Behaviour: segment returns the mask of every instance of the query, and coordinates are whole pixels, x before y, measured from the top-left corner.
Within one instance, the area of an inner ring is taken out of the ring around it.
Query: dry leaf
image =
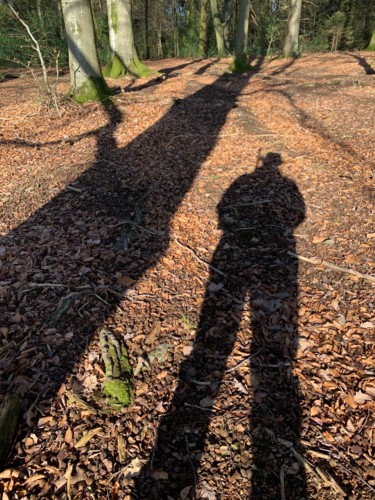
[[[89,431],[75,444],[75,448],[79,448],[85,446],[94,436],[99,434],[102,432],[102,428],[100,426]]]
[[[164,371],[159,372],[156,377],[157,381],[158,380],[164,379],[167,376],[169,372],[166,370],[162,370]]]
[[[360,405],[365,403],[367,401],[371,401],[372,399],[372,397],[368,394],[361,392],[363,391],[359,391],[354,394],[354,399],[356,403]]]
[[[135,281],[134,279],[119,272],[117,272],[116,275],[117,280],[121,286],[130,287]]]
[[[215,401],[216,400],[207,397],[205,398],[204,398],[200,401],[199,406],[201,406],[203,408],[210,408],[214,405]]]
[[[73,435],[72,431],[70,427],[68,427],[65,433],[64,439],[67,444],[71,444],[73,440]]]
[[[321,243],[327,240],[327,237],[325,236],[321,237],[323,236],[314,236],[312,239],[312,243],[317,244]]]
[[[355,401],[354,397],[352,393],[348,393],[346,394],[342,394],[341,397],[342,399],[345,403],[353,408],[355,408],[357,407],[357,403]]]
[[[123,463],[125,461],[127,453],[126,452],[126,448],[125,441],[122,435],[118,433],[117,438],[117,447],[118,459],[120,463]]]
[[[143,463],[140,459],[136,458],[134,458],[129,464],[122,469],[122,476],[126,479],[130,479],[134,477],[138,476],[142,468]]]
[[[201,489],[200,494],[201,494],[201,498],[207,500],[216,500],[216,494],[213,489],[206,481],[202,481],[201,485]]]

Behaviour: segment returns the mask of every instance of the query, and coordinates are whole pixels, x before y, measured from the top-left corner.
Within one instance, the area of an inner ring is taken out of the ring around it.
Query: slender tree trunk
[[[36,4],[38,17],[39,19],[40,25],[44,33],[44,18],[42,13],[41,0],[36,0]]]
[[[241,73],[247,71],[251,68],[248,62],[248,47],[247,49],[248,39],[249,16],[250,10],[250,0],[240,0],[239,5],[239,12],[238,19],[236,41],[235,56],[230,66],[230,70],[237,73]]]
[[[58,25],[58,30],[59,36],[61,40],[65,40],[65,30],[63,14],[62,9],[61,0],[57,0],[57,6],[59,22]]]
[[[150,59],[149,35],[149,0],[145,0],[144,21],[144,25],[145,29],[144,33],[145,37],[145,51],[146,59]]]
[[[217,3],[217,0],[210,0],[210,5],[216,39],[217,45],[217,51],[219,56],[225,54],[225,48],[224,29],[223,24],[221,21]]]
[[[160,24],[157,33],[157,54],[159,59],[163,58],[163,53],[162,34],[162,28]]]
[[[145,65],[141,63],[138,57],[134,42],[131,14],[131,0],[107,0],[110,50],[111,52],[109,64],[103,70],[104,75],[113,78],[117,78],[129,74],[137,76],[144,76],[152,73]]]
[[[298,47],[298,43],[300,23],[302,0],[290,0],[289,5],[289,12],[287,33],[284,44],[283,52],[285,57],[290,57],[297,58],[299,55]]]
[[[174,26],[173,30],[174,42],[174,49],[175,57],[179,57],[179,42],[178,23],[178,10],[177,1],[175,0],[174,7]]]
[[[367,48],[365,49],[368,51],[375,51],[375,30],[374,28],[370,42]]]
[[[69,62],[71,82],[71,91],[74,99],[78,102],[85,102],[93,100],[105,100],[110,93],[110,91],[102,75],[95,42],[95,36],[91,8],[89,0],[62,0],[62,6],[69,53]]]
[[[208,0],[201,0],[200,9],[200,13],[199,36],[199,51],[198,49],[199,56],[203,58],[207,56],[207,31],[208,9]]]

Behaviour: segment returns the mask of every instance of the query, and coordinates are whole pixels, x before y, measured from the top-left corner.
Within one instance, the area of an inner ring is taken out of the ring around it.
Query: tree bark
[[[109,38],[111,55],[109,64],[103,70],[104,75],[113,78],[117,78],[129,74],[136,76],[145,76],[151,73],[150,69],[139,60],[134,41],[131,13],[131,0],[107,0],[108,19],[109,29]]]
[[[145,40],[145,49],[146,59],[150,59],[149,35],[149,0],[145,0],[144,22],[144,26],[145,32],[144,30]]]
[[[248,42],[248,30],[249,24],[250,4],[250,0],[240,0],[239,5],[239,13],[238,18],[236,40],[235,56],[230,66],[231,71],[238,73],[243,73],[241,72],[247,71],[251,68],[248,62],[248,50],[247,46]]]
[[[217,0],[210,0],[210,5],[216,39],[217,45],[217,51],[219,56],[224,54],[225,52],[224,26],[220,18],[219,10],[218,9]]]
[[[203,58],[207,56],[207,31],[208,9],[208,0],[201,0],[200,9],[200,13],[199,36],[199,51],[198,49],[199,56]]]
[[[299,55],[298,47],[298,43],[300,23],[302,0],[290,0],[289,5],[289,11],[287,33],[284,44],[283,52],[285,57],[290,57],[297,58]]]
[[[370,42],[368,46],[365,50],[368,51],[375,51],[375,28],[372,33],[372,36]]]
[[[103,101],[107,99],[110,91],[103,77],[100,67],[95,39],[95,35],[90,0],[62,0],[62,7],[68,46],[72,98],[77,102],[81,103],[89,101]]]

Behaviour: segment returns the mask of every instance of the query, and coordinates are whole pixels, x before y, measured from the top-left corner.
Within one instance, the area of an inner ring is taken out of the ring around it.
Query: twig
[[[71,191],[81,193],[82,191],[81,189],[72,187],[73,186],[68,185],[67,187],[66,185],[66,189],[71,190]]]
[[[261,347],[258,351],[251,355],[247,357],[233,367],[226,370],[226,373],[230,373],[230,372],[234,371],[250,360],[255,357],[261,352],[264,350],[264,347]]]
[[[208,411],[212,412],[216,410],[213,408],[207,408],[192,404],[184,402],[184,406],[186,406],[194,408],[204,411]]]
[[[197,482],[197,479],[195,470],[194,465],[191,459],[187,436],[185,433],[185,439],[186,449],[188,456],[189,463],[190,463],[193,474],[193,479],[194,477],[193,484],[193,489],[194,489]]]
[[[177,245],[186,250],[190,252],[193,256],[197,260],[204,265],[210,269],[223,276],[224,277],[228,276],[217,268],[213,266],[199,257],[194,250],[187,246],[181,243],[175,235],[172,240],[175,241]]]
[[[350,471],[346,468],[340,464],[339,463],[339,467],[343,470],[350,474],[352,473],[361,481],[370,489],[374,492],[375,492],[375,488],[370,485],[366,480],[361,477],[361,475],[354,471]]]
[[[287,500],[285,492],[285,475],[288,468],[285,464],[281,466],[280,471],[280,480],[281,496],[281,500]]]
[[[48,287],[55,288],[64,288],[68,286],[63,284],[49,283],[36,283],[32,282],[28,285],[37,288],[44,288]]]
[[[342,267],[343,266],[338,266],[327,261],[316,258],[309,258],[296,254],[292,252],[288,251],[287,253],[291,256],[296,258],[299,260],[310,263],[316,265],[322,265],[331,269],[355,276],[369,281],[375,283],[375,276],[370,275],[368,274],[364,274],[354,270]]]
[[[45,64],[44,59],[42,55],[39,43],[33,35],[27,23],[22,19],[18,13],[11,4],[7,3],[8,7],[17,19],[25,28],[31,40],[31,47],[37,52],[40,62],[47,93],[50,97],[51,91],[48,79],[47,70]]]

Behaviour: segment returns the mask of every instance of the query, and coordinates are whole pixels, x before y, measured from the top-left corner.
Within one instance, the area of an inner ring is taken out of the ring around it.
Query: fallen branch
[[[230,368],[226,370],[226,373],[230,373],[230,372],[234,371],[250,360],[255,357],[261,352],[264,350],[264,347],[261,347],[258,351],[251,355],[247,357],[233,367]]]
[[[292,252],[288,251],[287,253],[291,256],[296,258],[299,260],[310,263],[316,265],[322,265],[328,268],[358,277],[374,283],[375,283],[375,276],[370,275],[361,273],[357,271],[340,266],[331,263],[327,261],[316,258],[309,258],[296,254]]]
[[[199,257],[194,250],[187,246],[181,243],[175,235],[172,240],[175,241],[177,245],[186,250],[193,255],[193,257],[208,268],[225,277],[227,276],[226,274],[221,271],[217,268],[213,266]]]

